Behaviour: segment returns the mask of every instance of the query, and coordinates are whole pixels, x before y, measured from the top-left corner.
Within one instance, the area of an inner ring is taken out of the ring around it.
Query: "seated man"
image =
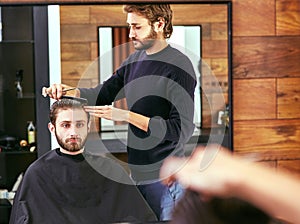
[[[83,149],[87,138],[89,127],[89,114],[85,112],[81,103],[75,100],[65,99],[54,102],[50,110],[50,118],[49,129],[55,136],[60,147],[54,150],[51,150],[34,162],[27,170],[21,184],[18,189],[14,200],[10,223],[73,223],[104,223],[127,222],[139,222],[144,223],[148,221],[155,221],[156,217],[142,197],[134,184],[123,184],[130,183],[130,179],[127,173],[116,162],[104,157],[91,155]],[[107,174],[114,171],[114,176],[118,175],[123,180],[119,182],[113,181],[95,170],[102,170]],[[97,168],[92,167],[90,163],[97,164]]]

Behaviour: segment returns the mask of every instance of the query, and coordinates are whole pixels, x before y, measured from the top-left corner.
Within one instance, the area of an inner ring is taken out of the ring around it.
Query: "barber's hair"
[[[60,110],[75,109],[79,109],[84,110],[83,106],[86,104],[83,104],[79,101],[71,99],[60,99],[62,100],[58,100],[53,103],[50,108],[49,118],[51,123],[54,125],[55,125],[57,117],[57,115]],[[89,121],[90,117],[89,113],[86,112],[88,121]]]
[[[147,19],[148,19],[151,25],[155,22],[156,22],[161,18],[165,21],[164,34],[164,39],[169,38],[172,34],[173,30],[172,21],[172,13],[173,13],[169,4],[127,4],[129,5],[124,5],[123,8],[124,12],[129,13],[136,13],[139,15],[143,16]]]

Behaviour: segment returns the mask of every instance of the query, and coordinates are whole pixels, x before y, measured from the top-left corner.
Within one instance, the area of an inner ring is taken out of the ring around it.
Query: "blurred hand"
[[[245,167],[244,161],[235,158],[225,149],[218,145],[210,145],[206,147],[198,147],[192,155],[192,156],[188,158],[170,157],[165,160],[161,169],[160,174],[163,183],[167,185],[176,180],[186,188],[199,192],[205,197],[217,196],[222,197],[228,197],[233,196],[234,193],[231,187],[231,183],[235,183],[235,181],[239,181],[239,175],[243,175]]]

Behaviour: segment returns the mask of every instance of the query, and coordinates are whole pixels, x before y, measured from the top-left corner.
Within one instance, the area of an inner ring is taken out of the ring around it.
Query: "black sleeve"
[[[122,69],[121,67],[117,72],[104,82],[101,89],[100,90],[96,101],[96,105],[109,105],[115,101],[121,99],[125,97],[124,90],[124,81]]]
[[[123,89],[124,84],[122,76],[120,72],[118,72],[114,75],[113,75],[107,80],[102,84],[100,84],[93,88],[79,88],[80,92],[80,97],[88,100],[88,104],[92,106],[97,105],[109,105],[113,103],[115,101],[124,98],[124,94]]]
[[[88,100],[88,104],[92,106],[96,105],[96,101],[99,93],[102,87],[102,84],[97,85],[96,87],[92,88],[79,88],[80,92],[80,97],[83,98],[87,99]]]

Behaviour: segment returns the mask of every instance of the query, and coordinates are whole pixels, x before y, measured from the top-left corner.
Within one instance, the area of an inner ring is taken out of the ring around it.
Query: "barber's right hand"
[[[56,100],[60,99],[64,94],[65,96],[67,92],[64,90],[74,89],[70,91],[68,91],[68,95],[72,95],[78,97],[80,96],[80,93],[78,89],[76,89],[73,87],[63,84],[53,84],[49,87],[43,87],[42,90],[42,94],[45,98],[47,95],[51,98]]]

